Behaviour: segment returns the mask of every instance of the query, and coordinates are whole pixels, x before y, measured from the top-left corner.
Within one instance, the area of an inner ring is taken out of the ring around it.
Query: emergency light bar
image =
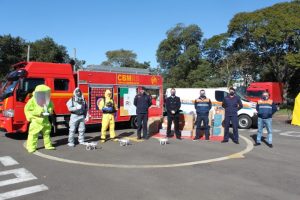
[[[133,68],[123,67],[104,66],[101,65],[88,65],[86,69],[83,70],[86,71],[99,71],[114,72],[118,72],[134,74],[150,74],[150,70],[148,69]]]

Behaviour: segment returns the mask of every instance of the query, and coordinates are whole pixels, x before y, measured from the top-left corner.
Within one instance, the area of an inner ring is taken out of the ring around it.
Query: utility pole
[[[75,73],[76,69],[76,48],[74,48],[74,62],[75,62],[73,66],[73,70]]]
[[[27,54],[27,62],[31,61],[30,60],[30,45],[28,45]]]

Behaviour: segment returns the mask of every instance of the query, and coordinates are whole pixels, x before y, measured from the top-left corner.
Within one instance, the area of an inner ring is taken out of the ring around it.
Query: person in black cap
[[[149,108],[152,104],[150,96],[146,94],[144,88],[142,87],[139,92],[140,93],[136,95],[134,101],[134,105],[136,106],[137,120],[138,125],[137,130],[137,138],[138,140],[142,139],[141,134],[141,130],[143,127],[143,137],[144,139],[148,139],[147,129],[148,115],[148,110]]]
[[[181,134],[179,130],[179,111],[181,106],[181,102],[179,97],[176,96],[176,92],[174,88],[172,88],[171,91],[171,96],[166,99],[166,106],[168,123],[167,126],[167,137],[172,137],[171,130],[172,121],[174,121],[174,128],[176,136],[176,138],[180,140],[181,138]]]
[[[240,99],[240,97],[235,95],[235,90],[232,86],[229,90],[229,95],[226,96],[223,101],[222,106],[224,109],[225,107],[225,129],[224,138],[222,142],[223,143],[224,143],[228,142],[229,138],[229,131],[230,121],[231,121],[233,129],[233,142],[237,144],[239,144],[238,125],[238,110],[242,109],[243,105]]]

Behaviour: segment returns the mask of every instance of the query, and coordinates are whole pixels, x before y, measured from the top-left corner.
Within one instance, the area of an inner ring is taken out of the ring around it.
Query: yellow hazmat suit
[[[50,100],[50,94],[51,90],[48,86],[44,85],[38,85],[33,93],[32,97],[26,104],[24,110],[26,118],[30,123],[28,134],[27,143],[27,149],[29,153],[33,152],[37,149],[38,136],[40,132],[43,134],[44,142],[45,149],[53,150],[54,148],[51,143],[50,136],[51,129],[51,125],[48,118],[49,114],[53,114],[53,104]]]
[[[293,113],[292,120],[291,124],[292,123],[293,125],[297,125],[300,126],[300,93],[299,93],[296,98],[295,101]]]
[[[98,105],[99,109],[103,111],[102,121],[101,136],[101,142],[105,142],[106,136],[106,131],[109,126],[110,135],[110,139],[113,139],[115,142],[115,139],[114,139],[116,135],[115,132],[115,126],[114,113],[115,113],[117,109],[115,104],[112,98],[112,95],[110,90],[106,90],[105,93],[105,99],[102,99]]]

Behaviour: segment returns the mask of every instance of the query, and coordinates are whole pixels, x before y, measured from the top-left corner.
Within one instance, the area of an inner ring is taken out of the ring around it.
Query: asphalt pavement
[[[43,149],[42,138],[39,142],[40,149],[34,154],[28,154],[24,147],[26,136],[12,136],[2,133],[0,137],[0,199],[59,199],[70,200],[79,199],[102,200],[134,199],[145,200],[149,199],[166,200],[170,199],[175,200],[203,199],[208,200],[222,199],[239,200],[257,199],[262,200],[279,199],[300,200],[300,157],[299,153],[300,141],[300,127],[290,125],[286,122],[284,117],[279,116],[273,119],[273,141],[274,147],[270,148],[264,143],[258,147],[253,147],[257,129],[240,130],[240,144],[235,144],[231,141],[225,144],[214,141],[194,141],[186,139],[182,140],[170,139],[168,145],[160,145],[158,139],[153,137],[148,140],[140,142],[135,140],[135,130],[122,126],[118,128],[117,135],[128,138],[131,144],[127,146],[121,146],[118,142],[108,141],[104,144],[98,143],[97,149],[87,151],[83,145],[77,145],[73,148],[66,146],[68,130],[61,130],[58,135],[53,136],[52,140],[57,149],[53,151]],[[100,127],[88,128],[86,136],[87,142],[99,141]]]

